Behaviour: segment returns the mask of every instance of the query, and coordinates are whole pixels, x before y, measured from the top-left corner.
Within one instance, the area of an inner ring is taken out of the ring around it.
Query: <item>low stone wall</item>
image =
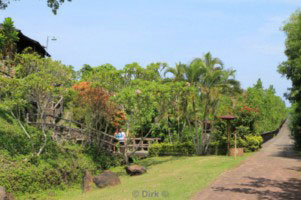
[[[286,119],[284,120],[283,121],[279,127],[279,128],[273,131],[268,132],[264,133],[261,134],[261,135],[263,139],[263,143],[264,143],[271,139],[278,134],[283,125],[286,121]]]

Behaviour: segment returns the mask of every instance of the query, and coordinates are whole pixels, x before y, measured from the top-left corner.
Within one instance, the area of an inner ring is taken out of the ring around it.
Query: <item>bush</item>
[[[191,155],[195,153],[193,144],[190,142],[185,142],[183,143],[176,143],[172,144],[168,143],[152,144],[149,148],[149,154],[152,156],[171,155]]]
[[[19,194],[24,193],[34,193],[43,190],[54,188],[63,189],[66,185],[70,185],[80,183],[85,170],[91,171],[95,173],[97,170],[97,165],[93,161],[93,159],[79,151],[76,151],[61,153],[54,159],[39,159],[28,156],[11,157],[7,151],[1,151],[0,156],[0,185],[6,188],[10,192]],[[35,164],[32,163],[33,159]]]
[[[260,135],[251,132],[249,127],[241,125],[242,126],[237,126],[235,131],[236,131],[237,136],[236,145],[238,148],[244,148],[245,153],[246,152],[251,152],[256,151],[260,148],[263,141],[263,139]],[[213,132],[212,133],[212,139],[209,148],[209,153],[214,154],[226,154],[227,152],[227,146],[228,142],[227,135],[224,122],[219,122],[216,127],[218,128]],[[230,142],[230,146],[233,148],[235,145],[235,138],[233,134],[234,131],[232,131],[231,136]]]
[[[301,136],[300,132],[301,116],[301,106],[298,105],[300,104],[294,103],[292,106],[291,111],[290,109],[290,114],[289,127],[291,131],[292,138],[294,139],[295,143],[295,148],[300,151],[301,149]]]
[[[39,146],[35,144],[40,144],[39,136],[42,135],[37,129],[29,126],[24,125],[31,136],[32,138],[30,139],[26,136],[21,128],[17,122],[11,115],[4,111],[0,109],[0,149],[4,149],[8,151],[11,155],[21,154],[26,155],[24,154],[28,154],[33,151],[33,146]]]
[[[43,140],[43,135],[39,129],[29,126],[24,123],[25,128],[31,136],[31,139],[27,138],[20,126],[14,118],[6,112],[0,109],[0,185],[4,187],[10,192],[17,194],[32,193],[48,189],[55,188],[63,189],[67,185],[77,184],[81,182],[84,171],[89,170],[94,174],[97,172],[120,164],[120,160],[109,155],[103,152],[96,151],[96,148],[85,149],[84,147],[74,144],[68,144],[68,142],[60,144],[51,139],[50,133],[48,133],[48,138],[47,143],[41,155],[37,158],[36,154],[40,147]]]
[[[46,152],[39,157],[28,155],[11,156],[10,152],[6,150],[0,151],[0,185],[6,188],[8,191],[16,194],[33,193],[49,189],[63,189],[67,186],[81,183],[85,171],[87,170],[95,174],[96,174],[112,166],[121,165],[118,159],[103,153],[99,153],[97,159],[86,151],[83,147],[75,145],[67,145],[65,146],[57,147],[52,149],[52,152]]]
[[[103,150],[100,151],[99,146],[94,145],[96,144],[91,144],[85,151],[86,154],[90,155],[93,159],[94,162],[97,163],[99,169],[104,170],[105,170],[111,167],[120,166],[123,162],[123,157],[122,155],[118,156],[113,156],[105,151]]]
[[[259,150],[263,141],[263,138],[259,135],[247,135],[243,138],[245,139],[240,139],[239,142],[239,147],[243,147],[245,152],[253,152]]]

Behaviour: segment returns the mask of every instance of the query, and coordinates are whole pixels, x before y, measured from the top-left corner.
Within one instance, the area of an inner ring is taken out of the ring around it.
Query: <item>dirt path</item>
[[[196,200],[251,200],[255,199],[276,200],[281,200],[296,199],[301,200],[301,157],[298,158],[296,153],[292,149],[293,140],[290,137],[290,133],[286,123],[281,130],[277,137],[276,137],[264,144],[262,149],[254,155],[246,160],[242,165],[237,168],[222,174],[211,186],[197,194],[194,198]]]

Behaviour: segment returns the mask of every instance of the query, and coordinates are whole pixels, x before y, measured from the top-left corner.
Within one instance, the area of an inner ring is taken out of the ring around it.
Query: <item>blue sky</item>
[[[222,59],[226,67],[237,70],[236,78],[241,81],[243,88],[253,85],[260,77],[265,87],[273,84],[279,96],[282,96],[291,83],[277,73],[277,65],[285,60],[284,48],[285,34],[279,30],[291,13],[301,7],[301,0],[74,0],[70,3],[66,3],[62,6],[57,15],[53,15],[51,11],[46,5],[46,0],[22,0],[18,2],[12,2],[8,9],[0,12],[0,21],[7,17],[12,17],[17,28],[21,29],[23,33],[45,45],[47,36],[55,36],[58,40],[49,42],[49,51],[53,58],[61,61],[65,64],[72,65],[78,70],[84,64],[95,66],[109,62],[118,68],[122,68],[126,63],[139,62],[143,67],[151,62],[166,62],[171,66],[180,61],[186,63],[196,57],[200,57],[209,50],[216,57]]]

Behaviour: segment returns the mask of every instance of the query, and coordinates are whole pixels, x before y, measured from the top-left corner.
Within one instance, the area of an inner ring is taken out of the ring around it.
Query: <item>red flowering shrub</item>
[[[72,87],[77,93],[77,100],[76,100],[79,105],[84,108],[88,108],[91,112],[90,114],[94,116],[101,117],[114,126],[117,127],[121,126],[124,122],[125,118],[125,114],[119,109],[118,110],[118,106],[110,101],[110,96],[111,98],[112,94],[103,88],[99,87],[93,87],[90,82],[81,82],[77,84],[76,84]]]

